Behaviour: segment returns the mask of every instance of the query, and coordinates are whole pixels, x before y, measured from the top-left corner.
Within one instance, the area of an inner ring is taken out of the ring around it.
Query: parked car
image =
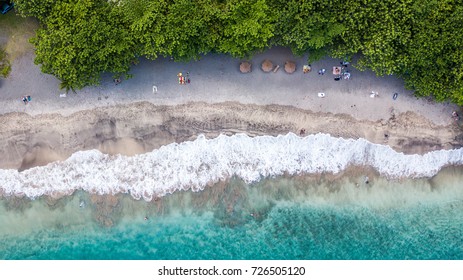
[[[14,3],[0,2],[0,10],[1,14],[5,14],[12,9],[13,9],[14,5]]]

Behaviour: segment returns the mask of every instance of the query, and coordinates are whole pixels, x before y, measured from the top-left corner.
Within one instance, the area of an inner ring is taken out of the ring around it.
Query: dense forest
[[[254,53],[275,45],[290,47],[294,53],[300,55],[308,53],[310,62],[327,55],[342,58],[359,54],[361,58],[355,66],[361,69],[370,69],[379,75],[395,74],[403,78],[409,88],[414,90],[418,96],[431,96],[440,101],[450,100],[463,106],[463,2],[459,0],[227,0],[16,0],[15,5],[22,15],[39,18],[41,25],[32,41],[36,50],[36,63],[41,65],[43,72],[53,74],[62,81],[62,87],[66,89],[78,89],[87,85],[98,84],[102,72],[109,72],[117,75],[128,74],[131,66],[141,57],[155,59],[159,56],[168,56],[178,60],[192,60],[211,52],[229,54],[236,57],[249,57]]]

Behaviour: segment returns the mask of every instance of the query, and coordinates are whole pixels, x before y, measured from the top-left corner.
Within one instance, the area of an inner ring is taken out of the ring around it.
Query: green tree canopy
[[[30,16],[35,17],[41,21],[44,21],[50,14],[52,10],[54,4],[60,0],[16,0],[14,1],[16,9],[20,11],[21,15],[26,16]]]
[[[463,74],[462,70],[463,60],[463,7],[460,1],[445,0],[441,1],[424,0],[413,5],[413,13],[415,16],[411,31],[413,37],[407,46],[407,58],[409,62],[406,68],[403,69],[403,75],[408,86],[416,91],[416,94],[422,96],[434,96],[436,100],[440,101],[451,100],[463,106]]]
[[[345,5],[340,1],[308,0],[270,0],[271,10],[276,14],[275,33],[275,39],[276,44],[290,47],[295,54],[301,55],[307,52],[311,54],[332,45],[334,39],[344,32],[346,28],[340,20],[336,12],[338,5]]]
[[[218,6],[213,0],[179,0],[175,1],[161,0],[157,1],[143,0],[127,0],[122,2],[120,8],[127,20],[134,39],[138,44],[140,54],[148,57],[154,59],[160,55],[173,57],[178,60],[187,60],[199,58],[200,54],[204,54],[213,51],[218,38],[220,29],[217,24]]]
[[[309,52],[309,59],[314,60],[325,54],[341,58],[361,54],[356,66],[360,69],[371,69],[378,75],[396,74],[404,78],[407,86],[421,96],[434,96],[437,101],[451,100],[463,105],[463,74],[460,69],[463,64],[463,6],[460,0],[425,0],[421,1],[403,0],[191,0],[15,0],[16,5],[23,15],[34,16],[40,20],[41,26],[33,42],[36,48],[36,63],[41,64],[44,72],[53,74],[62,80],[64,88],[80,88],[86,85],[98,83],[101,73],[108,72],[119,74],[128,73],[131,62],[141,56],[154,59],[160,56],[169,56],[179,60],[197,59],[200,55],[212,52],[226,53],[236,57],[244,57],[273,45],[288,46],[297,56]]]
[[[414,0],[391,0],[385,1],[359,0],[348,0],[339,5],[339,15],[340,21],[345,28],[336,41],[332,48],[332,53],[337,56],[350,56],[358,53],[362,54],[358,67],[362,69],[370,68],[379,75],[399,73],[408,63],[408,59],[405,47],[410,43],[411,37],[411,32],[410,27],[413,21],[410,7]]]
[[[164,48],[166,43],[166,37],[165,32],[167,17],[167,8],[168,4],[166,0],[150,1],[152,0],[124,0],[117,8],[127,24],[128,29],[136,43],[136,47],[138,54],[153,59],[157,58],[160,53],[164,52]]]
[[[227,53],[237,57],[243,57],[248,55],[257,50],[261,50],[269,46],[269,41],[273,34],[274,25],[272,24],[273,20],[272,14],[265,0],[227,0],[220,15],[221,23],[221,29],[220,38],[218,42],[217,50],[223,53]]]
[[[118,9],[113,9],[111,4],[105,1],[97,0],[80,0],[78,1],[58,1],[54,4],[48,17],[42,22],[43,26],[37,31],[37,35],[32,41],[36,49],[36,63],[41,65],[42,71],[54,75],[63,82],[63,87],[67,89],[74,88],[81,88],[87,85],[93,85],[99,82],[101,73],[105,72],[118,73],[127,73],[135,55],[134,41],[121,16],[117,13]]]

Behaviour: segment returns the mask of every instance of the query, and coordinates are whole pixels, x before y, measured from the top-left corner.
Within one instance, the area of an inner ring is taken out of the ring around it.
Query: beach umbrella
[[[252,67],[251,63],[250,63],[246,61],[240,63],[240,71],[243,73],[247,73],[251,72],[251,65]]]
[[[272,71],[273,67],[273,63],[269,60],[267,59],[263,61],[262,65],[262,69],[264,72],[268,72]]]
[[[296,64],[294,62],[290,61],[286,61],[285,63],[285,67],[284,68],[287,73],[291,74],[295,72],[296,68]]]

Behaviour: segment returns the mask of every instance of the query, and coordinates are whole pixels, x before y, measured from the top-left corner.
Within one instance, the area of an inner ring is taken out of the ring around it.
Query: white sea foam
[[[355,140],[332,137],[326,134],[312,135],[302,138],[292,133],[275,137],[271,136],[261,136],[252,138],[242,134],[231,136],[222,135],[214,139],[207,139],[201,135],[194,141],[169,144],[151,152],[131,157],[106,155],[96,150],[77,152],[65,161],[52,163],[46,166],[37,167],[20,172],[13,170],[0,170],[0,187],[5,195],[24,195],[33,199],[42,195],[69,194],[79,189],[93,193],[102,194],[130,193],[134,198],[150,200],[154,197],[169,194],[179,190],[200,191],[208,184],[235,176],[239,177],[248,183],[257,181],[264,177],[288,174],[306,174],[326,172],[337,173],[352,165],[372,166],[383,176],[390,178],[408,177],[409,178],[432,177],[445,165],[463,165],[463,149],[434,151],[423,155],[406,155],[396,152],[388,146],[371,143],[364,139]]]

